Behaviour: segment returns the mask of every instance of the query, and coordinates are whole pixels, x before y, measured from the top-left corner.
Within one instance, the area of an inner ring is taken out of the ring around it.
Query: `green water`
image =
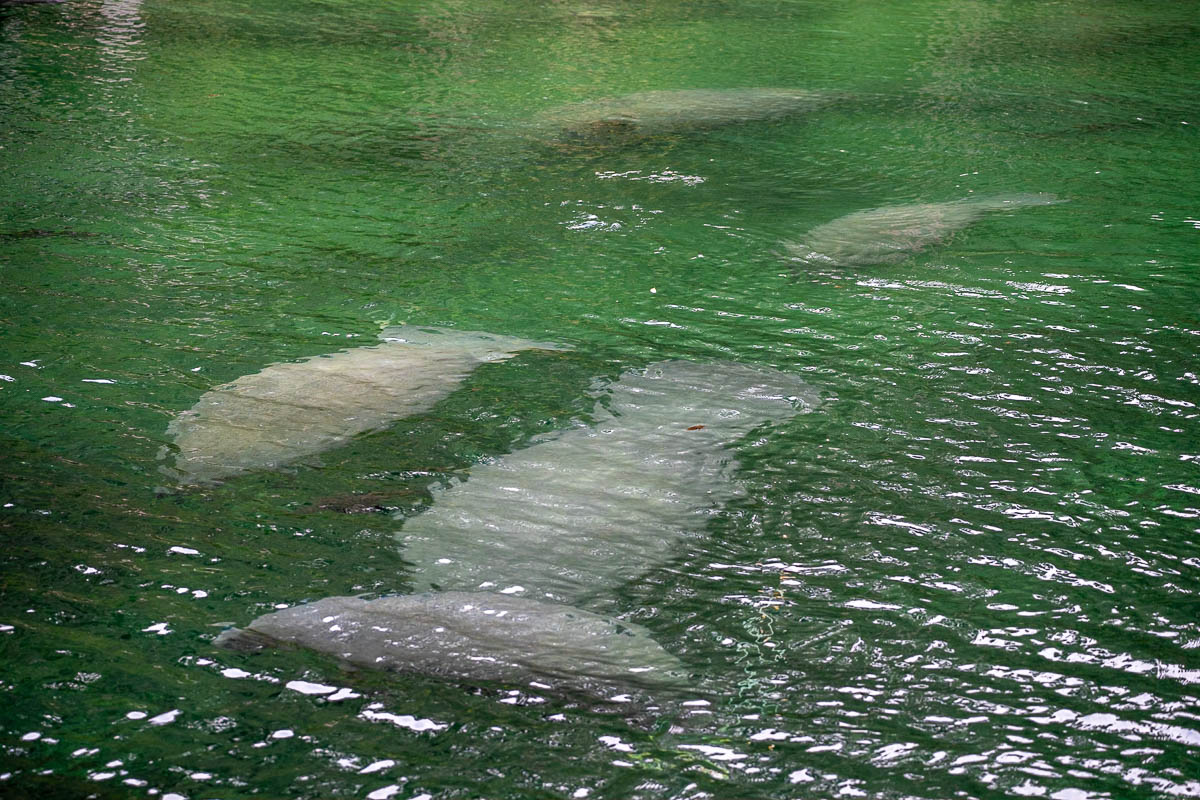
[[[0,793],[7,797],[525,798],[1046,797],[1058,800],[1200,796],[1200,358],[1200,3],[1182,0],[822,2],[281,2],[85,0],[0,9],[0,537]],[[408,590],[392,512],[420,513],[434,486],[588,412],[591,382],[663,358],[735,360],[803,375],[829,402],[740,448],[745,493],[667,563],[629,581],[615,603],[721,695],[706,707],[665,700],[656,710],[623,714],[517,687],[464,687],[419,677],[343,672],[335,662],[301,651],[237,654],[213,648],[216,633],[276,608],[331,595]],[[160,458],[168,422],[212,387],[272,364],[372,342],[383,323],[442,325],[573,345],[484,366],[438,407],[306,463],[188,492],[168,492]],[[565,103],[649,90],[760,86],[827,91],[836,101],[811,113],[612,142],[555,142],[533,120]],[[863,208],[1016,192],[1051,192],[1068,203],[993,214],[898,266],[799,268],[781,258],[782,242]],[[342,513],[362,493],[376,511]]]

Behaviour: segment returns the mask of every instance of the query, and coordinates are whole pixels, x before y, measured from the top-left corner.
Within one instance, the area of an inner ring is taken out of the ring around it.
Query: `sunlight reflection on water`
[[[487,791],[498,797],[1047,797],[1056,800],[1198,796],[1198,505],[1195,196],[1184,180],[1194,162],[1197,106],[1177,76],[1195,73],[1200,35],[1184,7],[944,3],[897,12],[822,1],[716,6],[561,4],[546,8],[446,0],[386,6],[256,4],[82,0],[1,10],[0,258],[5,266],[0,529],[4,534],[0,696],[0,785],[22,794],[423,798]],[[641,707],[631,694],[596,706],[538,685],[470,687],[428,678],[343,671],[336,660],[297,650],[246,655],[211,647],[221,629],[326,596],[408,594],[415,574],[393,543],[394,514],[417,520],[443,488],[592,414],[592,385],[665,358],[738,361],[799,376],[837,402],[738,444],[737,486],[676,554],[604,596],[617,619],[647,628],[707,692]],[[430,410],[300,463],[189,491],[155,493],[168,423],[213,388],[258,371],[373,341],[382,326],[407,321],[574,344],[571,354],[532,354],[480,370]],[[554,142],[533,120],[550,109],[650,91],[812,85],[830,101],[799,116],[671,125],[634,141]],[[783,244],[862,211],[1015,192],[1052,192],[1069,203],[982,218],[886,266],[789,262]]]

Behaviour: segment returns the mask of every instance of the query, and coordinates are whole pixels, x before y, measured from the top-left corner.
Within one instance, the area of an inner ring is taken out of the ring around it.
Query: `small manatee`
[[[614,98],[582,102],[554,109],[538,116],[536,125],[549,131],[561,140],[596,141],[656,136],[691,129],[702,129],[743,122],[775,119],[818,108],[831,102],[832,96],[808,90],[783,88],[741,88],[737,89],[702,89],[645,91]]]
[[[811,229],[802,243],[785,242],[784,246],[790,261],[809,266],[860,266],[902,263],[914,253],[945,241],[955,232],[970,225],[985,214],[994,211],[1064,202],[1049,194],[1011,194],[985,197],[973,197],[947,202],[887,206],[852,213]]]

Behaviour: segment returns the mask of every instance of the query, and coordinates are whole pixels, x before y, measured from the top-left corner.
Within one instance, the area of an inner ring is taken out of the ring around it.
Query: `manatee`
[[[386,328],[380,336],[384,344],[348,349],[295,362],[279,363],[206,392],[192,408],[182,413],[167,426],[177,449],[173,476],[182,484],[208,483],[251,470],[277,467],[336,446],[359,433],[381,429],[400,418],[425,411],[456,388],[479,363],[506,359],[527,348],[564,349],[557,345],[480,332],[405,325]]]
[[[806,265],[855,266],[901,263],[914,253],[944,241],[957,231],[969,225],[988,212],[1064,202],[1049,194],[1029,193],[966,198],[949,202],[887,206],[856,212],[816,227],[809,231],[803,243],[785,242],[784,246],[791,261]]]
[[[732,477],[738,465],[732,446],[760,424],[780,421],[818,404],[818,394],[795,375],[732,363],[702,364],[671,360],[626,373],[608,389],[592,424],[576,426],[488,464],[475,465],[466,480],[435,492],[429,510],[405,522],[397,538],[403,545],[403,558],[413,565],[415,590],[505,591],[537,599],[576,604],[611,593],[618,586],[677,555],[681,539],[700,535],[721,505],[743,493]]]
[[[242,629],[225,630],[215,643],[231,650],[252,650],[267,646],[294,645],[330,655],[352,666],[434,676],[454,681],[525,685],[534,682],[551,691],[574,692],[604,698],[631,688],[648,690],[684,687],[687,675],[679,661],[658,645],[644,628],[566,606],[498,594],[449,592],[364,599],[353,597],[329,597],[261,616]]]
[[[658,90],[635,93],[615,98],[581,102],[554,109],[539,115],[537,125],[555,132],[559,138],[593,140],[611,138],[627,138],[650,137],[691,129],[709,128],[749,121],[774,119],[817,108],[831,102],[831,96],[808,90],[781,88],[741,88],[735,89]]]
[[[798,377],[773,370],[728,363],[702,365],[670,360],[626,373],[602,391],[594,421],[548,436],[524,449],[472,469],[469,479],[435,492],[432,509],[406,522],[399,534],[418,594],[369,600],[335,597],[269,614],[220,637],[219,643],[237,650],[286,642],[330,654],[357,665],[442,676],[456,680],[525,683],[604,698],[628,688],[647,691],[694,690],[676,660],[645,629],[604,615],[597,607],[614,602],[615,588],[676,557],[682,539],[699,536],[720,505],[742,493],[732,476],[738,465],[733,446],[753,431],[816,406],[819,396]]]

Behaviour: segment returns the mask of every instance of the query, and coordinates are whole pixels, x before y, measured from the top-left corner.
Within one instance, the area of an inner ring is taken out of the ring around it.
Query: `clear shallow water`
[[[1200,795],[1200,592],[1197,318],[1200,259],[1195,73],[1200,61],[1195,3],[591,3],[177,4],[128,0],[0,9],[0,375],[3,442],[0,769],[6,795],[244,797],[776,797],[1186,797]],[[739,451],[746,492],[668,564],[623,586],[615,604],[724,695],[706,707],[672,702],[632,717],[550,697],[359,673],[303,651],[241,655],[212,648],[216,633],[282,605],[335,594],[407,590],[390,511],[419,512],[434,485],[588,412],[591,381],[662,358],[730,359],[800,374],[832,400]],[[288,471],[251,474],[202,492],[158,493],[167,423],[208,389],[271,364],[371,342],[384,322],[444,325],[573,344],[572,353],[528,353],[481,369],[435,409]],[[561,146],[529,124],[536,114],[571,101],[656,89],[790,86],[834,92],[840,101],[804,116],[667,135],[621,146]],[[992,215],[900,265],[796,270],[778,257],[782,241],[863,208],[1012,192],[1052,192],[1069,203]]]

